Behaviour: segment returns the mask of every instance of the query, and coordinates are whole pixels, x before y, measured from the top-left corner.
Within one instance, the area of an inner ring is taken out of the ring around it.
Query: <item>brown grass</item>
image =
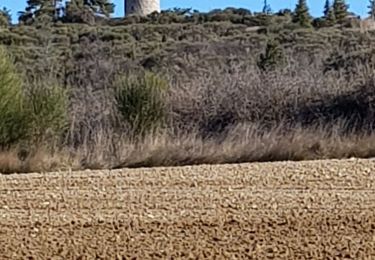
[[[340,136],[321,128],[313,129],[308,129],[298,128],[289,133],[283,134],[280,129],[273,129],[268,132],[263,132],[242,125],[231,131],[227,138],[219,142],[216,140],[204,140],[196,136],[186,136],[176,139],[165,136],[160,136],[156,138],[152,138],[141,145],[134,147],[129,155],[123,158],[119,165],[115,165],[114,168],[125,167],[136,167],[145,166],[149,167],[158,166],[170,166],[204,164],[215,164],[293,160],[293,161],[335,158],[347,158],[354,157],[367,158],[375,156],[375,135],[358,136],[360,135]]]
[[[358,134],[339,135],[340,126],[327,129],[323,127],[309,128],[298,127],[286,133],[283,126],[266,131],[260,131],[258,125],[239,125],[227,132],[227,137],[219,139],[204,139],[197,134],[186,135],[177,137],[168,135],[167,133],[149,136],[141,143],[132,142],[125,137],[117,139],[108,138],[102,135],[92,142],[71,151],[64,148],[53,151],[42,147],[34,150],[24,161],[20,161],[20,150],[14,149],[0,154],[0,165],[3,173],[20,172],[29,172],[52,171],[68,169],[108,169],[128,167],[180,166],[185,165],[240,163],[249,162],[292,161],[343,158],[369,158],[375,156],[375,134],[362,135]]]
[[[75,169],[81,169],[82,167],[79,162],[77,157],[73,153],[66,151],[68,150],[61,149],[58,151],[51,151],[50,147],[42,146],[38,147],[34,147],[30,153],[30,154],[23,148],[17,147],[4,151],[0,152],[0,173],[12,173],[43,172],[60,169],[58,170]]]

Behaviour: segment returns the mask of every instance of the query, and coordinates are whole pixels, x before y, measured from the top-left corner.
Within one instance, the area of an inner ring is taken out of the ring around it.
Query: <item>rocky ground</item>
[[[67,172],[19,175],[0,175],[0,259],[174,259],[178,258],[191,259],[215,258],[246,259],[375,259],[375,160],[355,160],[342,161],[287,162],[275,163],[202,166],[171,168],[129,169],[110,171]]]

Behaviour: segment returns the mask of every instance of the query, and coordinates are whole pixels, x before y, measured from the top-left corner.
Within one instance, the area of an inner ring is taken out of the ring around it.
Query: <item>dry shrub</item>
[[[327,158],[345,158],[356,157],[367,158],[375,155],[375,140],[375,134],[361,135],[354,134],[345,136],[338,134],[342,126],[343,122],[333,127],[327,128],[320,126],[306,128],[298,127],[286,133],[282,126],[266,131],[260,131],[259,125],[238,125],[229,132],[228,136],[220,141],[216,139],[204,139],[195,133],[177,137],[166,134],[154,136],[149,136],[141,143],[137,143],[123,139],[121,143],[116,144],[117,157],[104,151],[113,150],[113,144],[107,143],[102,143],[92,152],[87,153],[85,168],[97,169],[104,168],[140,167],[171,166],[203,164],[215,164],[293,160],[311,160]]]
[[[76,169],[80,169],[82,168],[79,162],[72,152],[66,149],[62,149],[54,151],[51,151],[51,147],[41,146],[40,147],[34,148],[32,153],[28,156],[26,160],[22,162],[21,172],[48,172],[61,170]]]
[[[24,146],[19,145],[6,150],[0,151],[0,173],[18,173],[41,172],[47,172],[60,170],[77,169],[81,169],[82,167],[74,154],[66,149],[64,150],[62,149],[53,151],[50,146],[43,145],[37,146],[30,148],[28,146],[26,151]]]
[[[213,138],[209,139],[203,138],[196,133],[187,134],[178,137],[167,134],[149,135],[141,143],[130,139],[125,136],[116,138],[98,134],[94,141],[81,146],[73,151],[63,150],[52,151],[48,148],[38,148],[24,161],[19,160],[19,151],[2,153],[0,163],[3,172],[26,172],[62,170],[70,168],[75,169],[109,169],[127,167],[141,167],[174,166],[201,164],[216,164],[294,160],[308,160],[338,158],[349,158],[354,157],[367,158],[375,156],[375,134],[362,135],[354,134],[344,136],[340,134],[341,128],[345,123],[343,122],[333,127],[318,126],[314,128],[297,127],[286,133],[282,125],[267,131],[261,131],[259,125],[252,125],[242,124],[232,128],[225,137],[220,140]]]
[[[13,149],[12,150],[8,149],[4,151],[0,151],[0,173],[10,173],[19,172],[22,167],[22,163],[20,159],[19,158],[17,151]]]

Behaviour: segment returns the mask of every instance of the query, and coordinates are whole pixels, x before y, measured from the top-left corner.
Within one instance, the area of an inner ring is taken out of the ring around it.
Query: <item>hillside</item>
[[[375,52],[373,45],[375,32],[360,30],[360,19],[349,19],[339,24],[329,25],[318,19],[313,20],[312,26],[305,27],[292,22],[292,14],[285,10],[272,15],[256,14],[240,9],[225,10],[186,15],[183,10],[123,19],[100,19],[96,21],[75,23],[63,21],[26,23],[0,28],[0,43],[7,49],[1,53],[3,61],[10,69],[2,71],[4,94],[10,89],[17,89],[18,102],[4,100],[4,111],[11,111],[0,127],[3,164],[0,168],[3,172],[40,170],[59,167],[88,168],[113,168],[129,166],[180,165],[202,163],[218,163],[352,157],[369,157],[374,156],[372,146],[375,142],[372,131],[375,117],[373,106],[375,80],[374,76]],[[12,75],[10,84],[6,75]]]

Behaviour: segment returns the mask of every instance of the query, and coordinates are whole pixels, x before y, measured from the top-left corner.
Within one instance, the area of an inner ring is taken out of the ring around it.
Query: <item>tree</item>
[[[107,17],[114,12],[115,5],[108,0],[72,0],[66,3],[64,16],[64,20],[77,22],[82,21],[86,22],[96,18],[92,15],[102,15]]]
[[[333,6],[331,5],[329,0],[327,0],[324,7],[324,22],[325,26],[333,26],[335,24],[336,20],[334,12]]]
[[[293,22],[298,24],[303,27],[311,27],[311,22],[312,18],[309,13],[309,10],[307,5],[306,0],[299,0],[296,6],[296,8],[293,15]]]
[[[62,6],[62,0],[28,0],[27,2],[28,6],[25,10],[34,11],[36,16],[46,14],[54,18],[54,19],[58,19]]]
[[[93,13],[88,6],[85,6],[83,0],[71,0],[70,2],[66,2],[66,4],[64,10],[64,15],[62,20],[65,22],[74,23],[83,23],[94,24],[95,22],[95,18]]]
[[[345,0],[334,0],[333,7],[334,15],[337,22],[340,23],[344,22],[346,18],[348,15],[348,10],[349,6],[346,4]]]
[[[8,9],[4,7],[3,9],[0,9],[0,28],[3,27],[8,27],[11,23],[11,14],[9,9],[8,11]]]
[[[323,14],[324,12],[324,17],[327,17],[328,16],[330,11],[332,10],[332,6],[331,5],[330,0],[326,0],[324,7],[324,11]]]
[[[279,66],[283,64],[285,59],[283,51],[278,41],[272,39],[267,42],[267,46],[266,47],[265,52],[260,54],[257,64],[260,69],[264,71],[267,71],[272,70]]]
[[[368,13],[373,20],[375,20],[375,0],[370,0],[369,3],[370,1],[370,5],[367,7],[370,9]]]
[[[269,5],[267,0],[264,0],[263,10],[262,11],[263,13],[268,15],[271,14],[272,14],[272,10],[270,5]]]
[[[37,18],[44,17],[48,17],[52,20],[57,20],[61,14],[62,8],[62,4],[63,0],[28,0],[27,5],[24,12],[19,12],[19,20],[23,22],[31,22],[29,21],[34,20]]]
[[[108,16],[114,12],[115,5],[108,0],[80,0],[78,1],[83,1],[84,6],[87,6],[96,14]]]

